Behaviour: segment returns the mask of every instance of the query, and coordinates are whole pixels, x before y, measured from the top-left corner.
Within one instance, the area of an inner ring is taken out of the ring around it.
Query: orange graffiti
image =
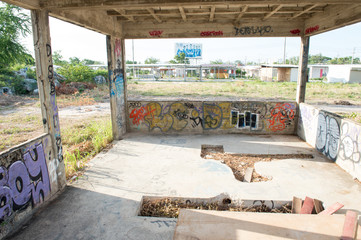
[[[153,111],[155,111],[155,109],[151,110],[153,109],[149,108],[142,107],[138,109],[136,109],[136,108],[132,110],[129,117],[133,119],[132,122],[133,124],[138,126],[142,120],[143,121],[144,121],[144,117],[148,116],[148,115],[152,114]]]
[[[274,132],[284,130],[286,127],[286,121],[288,121],[294,119],[295,114],[294,113],[293,107],[291,104],[287,103],[283,104],[277,103],[275,107],[271,109],[271,119],[267,120],[270,122],[269,129]]]

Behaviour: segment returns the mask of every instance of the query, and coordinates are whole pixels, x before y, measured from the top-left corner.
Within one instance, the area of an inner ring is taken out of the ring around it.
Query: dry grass
[[[130,81],[128,85],[129,97],[146,96],[164,96],[179,97],[183,98],[188,97],[229,97],[233,99],[237,99],[248,100],[248,99],[269,100],[273,99],[282,100],[294,101],[296,97],[296,92],[297,84],[292,82],[272,82],[250,81],[224,82],[143,82],[139,83]],[[344,84],[338,83],[330,84],[314,82],[307,83],[306,97],[306,101],[311,102],[321,102],[333,104],[336,100],[342,100],[361,105],[361,84]]]

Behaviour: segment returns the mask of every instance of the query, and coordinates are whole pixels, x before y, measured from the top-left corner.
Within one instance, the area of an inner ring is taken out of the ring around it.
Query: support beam
[[[61,138],[58,111],[56,97],[52,56],[52,51],[50,33],[48,12],[43,10],[32,10],[31,15],[35,56],[37,81],[42,114],[44,131],[50,135],[52,148],[51,156],[51,160],[56,162],[57,168],[56,172],[57,176],[57,181],[51,183],[52,192],[55,188],[55,193],[58,189],[62,189],[66,185],[65,171],[65,167],[63,159],[62,143]]]
[[[39,1],[29,0],[20,0],[22,1],[16,0],[1,0],[6,3],[18,6],[26,9],[33,10],[38,9],[40,8]]]
[[[248,5],[245,5],[242,9],[242,10],[238,16],[237,17],[235,21],[234,22],[234,23],[238,23],[239,21],[248,9]]]
[[[187,18],[183,7],[179,7],[179,10],[183,20],[185,23],[187,20]]]
[[[122,27],[123,25],[113,17],[106,14],[106,12],[100,11],[89,11],[85,10],[67,11],[52,10],[49,14],[51,16],[62,20],[68,22],[78,25],[97,32],[107,35],[117,36],[121,37]]]
[[[153,8],[147,8],[147,10],[154,18],[155,19],[160,23],[163,21],[155,14],[155,12]]]
[[[125,10],[123,9],[118,9],[120,10],[115,9],[113,10],[117,12],[121,14],[120,15],[126,18],[130,21],[133,22],[135,21],[133,16],[129,15],[127,15]]]
[[[298,13],[292,16],[290,19],[293,19],[298,17],[304,14],[305,13],[309,12],[310,11],[316,7],[320,5],[319,4],[315,4]]]
[[[145,22],[138,22],[134,23],[130,22],[124,24],[123,31],[123,37],[126,39],[159,38],[188,38],[211,37],[300,37],[296,34],[293,34],[291,30],[295,29],[300,32],[303,32],[303,23],[298,21],[257,21],[243,20],[242,22],[235,25],[231,23],[226,24],[216,24],[212,22],[203,23],[201,29],[199,24],[188,22],[190,21],[177,23],[177,27],[174,27],[174,24],[165,23],[155,23],[151,21]],[[157,35],[153,35],[148,32],[156,31],[162,34]]]
[[[310,37],[306,36],[305,37],[301,37],[301,50],[299,59],[298,76],[296,101],[299,105],[299,103],[303,103],[305,100],[306,89],[306,85],[308,74],[308,63],[309,47],[309,43]]]
[[[42,0],[40,6],[45,9],[59,9],[69,10],[80,9],[101,9],[122,8],[137,7],[146,8],[159,7],[180,6],[178,5],[187,6],[194,6],[209,5],[224,6],[225,2],[224,1],[210,0],[171,0],[173,1],[155,0],[151,1],[147,0],[126,1],[112,0],[96,0],[92,1],[86,0]],[[239,5],[249,5],[256,6],[275,5],[275,1],[278,4],[289,5],[293,5],[298,3],[311,5],[320,3],[320,0],[305,0],[301,1],[289,0],[264,0],[260,1],[250,0],[237,0],[235,1],[231,1],[225,4]],[[342,4],[359,4],[360,0],[343,0],[341,3],[340,0],[323,0],[321,4],[333,4],[337,5]]]
[[[125,64],[125,50],[124,39],[121,39],[108,35],[106,39],[108,64],[109,80],[110,101],[113,138],[116,140],[120,140],[126,132],[127,128],[126,117],[128,116],[127,109],[126,85]]]
[[[305,21],[305,35],[311,36],[346,26],[352,24],[357,23],[361,21],[361,3],[353,5],[347,5],[343,4],[338,6],[329,6],[325,8],[323,13],[317,13],[313,14],[311,18]]]
[[[275,8],[272,12],[269,13],[262,19],[265,20],[272,16],[273,15],[283,7],[283,5],[279,5],[279,6]]]
[[[215,12],[216,7],[214,6],[211,7],[210,17],[209,21],[212,22],[213,22],[214,18]]]

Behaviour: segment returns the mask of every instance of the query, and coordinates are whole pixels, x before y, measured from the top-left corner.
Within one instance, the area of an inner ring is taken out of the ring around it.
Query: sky
[[[134,42],[134,60],[143,63],[147,57],[154,57],[160,60],[162,64],[174,58],[175,54],[175,43],[179,42],[188,43],[201,43],[203,50],[203,58],[196,63],[208,63],[214,60],[220,59],[224,62],[234,62],[235,60],[271,63],[283,60],[285,38],[266,38],[206,38],[184,39],[156,39],[126,40],[126,59],[133,61],[133,56],[132,45]],[[66,61],[71,57],[77,57],[81,59],[88,59],[100,61],[104,63],[107,63],[106,48],[106,37],[102,34],[50,17],[50,26],[52,46],[53,51],[60,51]],[[352,56],[353,52],[355,57],[361,57],[361,23],[359,23],[311,37],[310,42],[310,55],[320,54],[330,57],[337,57]],[[294,37],[292,38],[286,38],[286,58],[299,56],[300,50],[300,37]],[[34,55],[32,34],[31,34],[21,41],[27,48],[32,55]]]

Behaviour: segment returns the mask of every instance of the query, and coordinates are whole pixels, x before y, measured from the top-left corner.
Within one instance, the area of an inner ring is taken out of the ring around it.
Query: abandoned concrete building
[[[15,233],[10,239],[173,239],[324,239],[352,239],[361,234],[356,218],[361,210],[361,186],[355,179],[361,180],[361,125],[305,103],[307,68],[310,37],[361,21],[361,0],[236,0],[232,1],[196,0],[127,0],[2,0],[6,2],[31,10],[37,77],[44,129],[44,134],[0,154],[1,165],[0,169],[1,197],[0,216],[2,221],[0,234],[2,238]],[[301,40],[296,101],[288,102],[276,100],[267,102],[247,101],[141,101],[127,98],[124,39],[181,38],[209,38],[214,37],[295,37]],[[67,186],[65,175],[57,102],[54,88],[51,38],[49,28],[49,15],[106,35],[112,128],[115,144],[111,150],[96,157],[82,179]],[[138,216],[141,203],[146,203],[146,196],[184,197],[187,205],[209,198],[215,204],[220,198],[210,198],[226,192],[230,197],[221,198],[221,204],[226,205],[241,200],[239,204],[254,203],[277,205],[279,201],[292,201],[294,195],[302,198],[298,205],[303,213],[318,212],[316,198],[323,200],[327,211],[335,201],[342,203],[346,208],[331,216],[329,211],[315,215],[305,215],[293,206],[294,214],[256,213],[181,209],[179,219],[171,218]],[[230,169],[221,163],[199,157],[202,145],[222,145],[227,153],[272,155],[283,154],[297,154],[289,159],[267,162],[257,165],[257,171],[272,177],[271,181],[255,183],[236,182]],[[299,154],[312,154],[313,158],[302,159]]]

